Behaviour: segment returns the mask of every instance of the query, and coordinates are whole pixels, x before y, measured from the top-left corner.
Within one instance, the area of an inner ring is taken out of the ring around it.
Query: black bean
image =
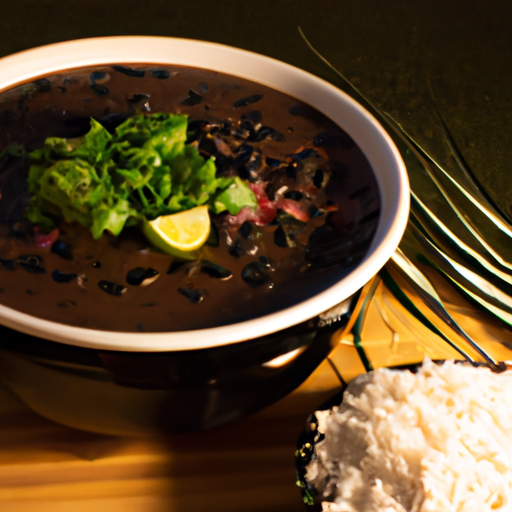
[[[73,258],[72,250],[70,245],[60,240],[56,240],[51,247],[51,252],[56,254],[60,257],[67,260],[72,260]]]
[[[23,255],[18,258],[16,262],[27,272],[33,274],[42,274],[46,272],[43,260],[40,256],[36,255]]]
[[[222,122],[219,132],[222,135],[230,136],[231,134],[231,130],[232,124],[230,121],[226,120]]]
[[[285,173],[287,177],[295,179],[297,175],[297,169],[295,165],[291,164],[290,164],[286,167],[285,172]]]
[[[101,81],[107,78],[108,78],[108,74],[104,72],[100,72],[96,71],[94,72],[93,72],[89,75],[89,79],[91,84],[95,84],[97,81]]]
[[[127,99],[129,106],[130,111],[141,112],[149,112],[151,109],[149,102],[150,94],[139,93],[141,94],[136,94]]]
[[[72,137],[76,137],[81,136],[87,133],[90,129],[90,117],[79,117],[75,118],[69,119],[64,119],[63,122],[64,127],[71,129],[66,132],[71,132],[69,136]]]
[[[199,120],[189,121],[187,128],[187,135],[186,144],[189,144],[199,139],[200,136],[204,129],[208,124],[208,122],[204,120],[198,119]]]
[[[253,229],[253,225],[248,221],[245,221],[240,227],[238,231],[243,238],[248,239],[251,234]]]
[[[229,244],[228,250],[229,254],[237,258],[241,257],[245,252],[242,248],[239,240],[237,238],[230,246]]]
[[[134,104],[139,103],[148,99],[150,96],[149,94],[139,93],[138,94],[134,94],[134,95],[127,99],[128,102]]]
[[[265,266],[266,269],[271,268],[271,265],[267,257],[263,255],[259,257],[259,261]]]
[[[55,269],[52,273],[52,279],[58,283],[68,283],[77,278],[77,274],[73,273],[68,274],[61,272]]]
[[[101,268],[101,263],[100,261],[96,261],[92,263],[93,268]]]
[[[319,156],[317,152],[313,149],[311,148],[307,148],[305,149],[292,155],[292,158],[299,160],[304,160],[302,159],[313,157],[317,157]]]
[[[261,123],[262,119],[262,115],[260,111],[258,110],[251,110],[247,115],[250,120],[255,124],[257,124]]]
[[[248,162],[252,155],[254,149],[252,145],[244,144],[239,148],[237,155],[233,161],[233,166],[237,171],[241,167]]]
[[[212,262],[206,260],[202,260],[200,264],[200,268],[201,272],[209,276],[216,279],[226,280],[232,278],[232,272],[225,268]]]
[[[188,91],[189,97],[182,101],[181,104],[184,105],[193,106],[199,104],[202,100],[202,96],[191,89]]]
[[[254,128],[253,123],[249,120],[243,120],[236,129],[234,135],[239,138],[251,140],[254,140],[256,134]]]
[[[247,170],[252,174],[259,170],[262,164],[261,151],[260,149],[256,149],[256,151],[251,157],[249,161],[246,165]],[[256,178],[255,174],[253,177]]]
[[[217,171],[217,175],[220,176],[226,175],[230,171],[232,167],[233,159],[232,157],[221,154],[217,154],[215,157],[215,164]]]
[[[303,198],[303,194],[300,191],[290,190],[286,192],[283,195],[284,198],[290,199],[294,201],[299,201]]]
[[[274,167],[278,167],[280,164],[281,163],[279,159],[272,158],[270,157],[266,157],[265,159],[265,163],[269,166]]]
[[[199,85],[200,92],[207,93],[208,89],[207,83],[201,82],[197,85]]]
[[[91,87],[94,92],[98,95],[102,96],[110,94],[109,93],[109,89],[106,87],[100,84],[95,83],[90,85],[92,86]]]
[[[144,284],[149,284],[160,274],[157,270],[150,268],[136,267],[136,268],[129,270],[126,276],[127,283],[133,286],[138,286]]]
[[[243,107],[259,101],[263,98],[263,94],[256,94],[251,96],[245,97],[233,103],[233,108],[235,109]]]
[[[167,79],[171,76],[170,75],[169,71],[165,70],[154,70],[153,72],[152,70],[152,75],[154,78],[161,79]]]
[[[241,165],[237,170],[238,175],[242,180],[246,181],[250,180],[251,176],[250,172],[249,171],[246,166],[247,165]]]
[[[119,72],[131,77],[139,77],[141,78],[145,76],[145,70],[136,70],[129,67],[125,66],[114,65],[113,68],[114,69]]]
[[[102,280],[98,282],[98,287],[103,291],[111,295],[116,296],[120,296],[126,292],[126,288],[122,285],[110,282],[105,280]]]
[[[258,260],[254,262],[250,263],[244,267],[241,274],[244,281],[250,286],[254,288],[258,287],[262,285],[267,282],[269,278],[265,271],[266,269],[266,265]]]
[[[203,294],[198,290],[194,288],[190,287],[191,288],[178,288],[179,293],[180,293],[186,297],[191,303],[197,303],[201,302],[204,298]]]
[[[39,79],[33,82],[36,87],[37,91],[43,93],[52,91],[51,90],[51,83],[48,79],[44,78]]]
[[[321,169],[317,169],[313,178],[313,182],[314,186],[318,188],[322,188],[324,180],[324,173]]]
[[[289,241],[283,228],[280,224],[279,226],[274,232],[274,242],[278,247],[285,248],[289,247]]]
[[[254,137],[254,139],[251,139],[259,142],[264,140],[268,137],[272,137],[277,133],[273,128],[266,126],[262,126],[256,133]]]

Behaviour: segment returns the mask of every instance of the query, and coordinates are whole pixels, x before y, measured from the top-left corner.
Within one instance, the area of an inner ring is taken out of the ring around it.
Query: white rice
[[[359,377],[350,384],[339,407],[319,414],[320,430],[325,432],[325,439],[316,446],[317,459],[308,464],[307,480],[323,491],[324,497],[333,501],[323,503],[323,511],[342,512],[461,512],[512,511],[512,370],[498,374],[486,369],[448,362],[440,366],[426,360],[417,374],[401,371],[381,369]]]

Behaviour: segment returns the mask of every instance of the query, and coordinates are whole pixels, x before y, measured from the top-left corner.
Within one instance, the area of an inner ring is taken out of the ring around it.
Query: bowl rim
[[[0,58],[0,93],[19,84],[64,70],[112,64],[182,65],[215,70],[262,84],[281,91],[311,105],[341,126],[353,139],[368,159],[378,183],[381,199],[381,209],[377,228],[367,253],[356,269],[329,288],[300,303],[280,311],[250,320],[224,326],[189,331],[144,333],[106,331],[77,327],[46,320],[0,305],[0,323],[10,328],[49,340],[86,348],[121,351],[154,352],[193,350],[232,344],[274,333],[315,317],[342,302],[354,294],[382,268],[398,246],[409,218],[410,192],[407,172],[400,154],[389,135],[373,116],[343,91],[315,75],[275,59],[245,50],[211,42],[180,38],[153,36],[110,36],[67,41],[34,48]]]

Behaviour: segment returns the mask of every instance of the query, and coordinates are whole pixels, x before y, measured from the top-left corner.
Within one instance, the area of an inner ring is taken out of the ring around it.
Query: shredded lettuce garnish
[[[178,114],[157,113],[149,115],[138,115],[126,120],[111,134],[99,123],[91,118],[91,130],[82,137],[74,139],[47,138],[43,147],[28,154],[31,162],[28,181],[31,200],[26,214],[30,221],[48,230],[54,227],[54,216],[61,217],[67,222],[79,222],[90,230],[96,240],[107,230],[117,237],[125,226],[135,225],[145,218],[149,220],[207,204],[215,214],[226,210],[234,216],[245,206],[256,208],[258,204],[254,194],[246,183],[238,178],[216,177],[216,168],[213,159],[205,160],[193,146],[186,144],[188,120],[186,115]]]

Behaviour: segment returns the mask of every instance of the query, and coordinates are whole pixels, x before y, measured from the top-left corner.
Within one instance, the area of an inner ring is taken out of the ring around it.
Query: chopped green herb
[[[247,184],[238,178],[216,177],[216,168],[213,159],[204,160],[195,147],[186,144],[188,119],[186,115],[158,113],[150,115],[138,115],[123,122],[112,135],[98,122],[91,118],[91,129],[85,136],[75,139],[47,138],[43,147],[28,154],[31,164],[28,181],[31,200],[27,212],[28,220],[50,230],[54,225],[53,216],[61,217],[67,222],[79,222],[90,230],[96,240],[106,230],[117,236],[125,226],[137,224],[144,219],[153,219],[207,204],[214,213],[226,211],[235,216],[244,206],[257,207],[257,199]]]

